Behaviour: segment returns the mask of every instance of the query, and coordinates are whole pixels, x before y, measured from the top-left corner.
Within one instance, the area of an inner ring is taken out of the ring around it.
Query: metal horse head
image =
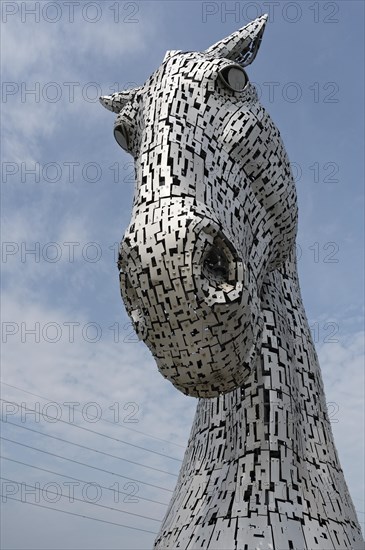
[[[136,187],[131,221],[121,244],[119,262],[122,296],[137,333],[150,349],[162,375],[189,396],[212,397],[232,390],[244,384],[251,371],[251,365],[260,351],[263,320],[260,293],[266,276],[285,262],[294,247],[297,223],[296,193],[288,159],[277,128],[259,101],[255,88],[250,82],[245,69],[254,60],[259,49],[267,18],[264,15],[202,52],[168,51],[163,63],[141,87],[103,97],[100,102],[118,115],[115,122],[114,135],[119,145],[134,156],[136,169]]]
[[[150,347],[161,373],[185,394],[212,399],[200,399],[177,484],[155,543],[156,550],[182,548],[238,550],[245,548],[328,550],[363,548],[361,532],[335,449],[318,362],[300,294],[295,255],[297,208],[293,177],[278,130],[262,106],[245,71],[258,52],[266,20],[265,15],[202,52],[168,52],[161,66],[141,87],[101,98],[103,105],[117,114],[114,132],[118,144],[136,158],[136,188],[131,222],[121,243],[119,263],[122,295],[139,337]]]

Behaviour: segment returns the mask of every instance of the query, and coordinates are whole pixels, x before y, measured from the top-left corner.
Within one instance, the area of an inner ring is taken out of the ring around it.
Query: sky
[[[113,136],[114,115],[99,106],[98,96],[142,84],[162,62],[166,50],[201,51],[263,13],[270,15],[259,54],[247,73],[258,89],[261,101],[279,127],[296,175],[299,209],[299,230],[297,244],[301,290],[323,372],[327,403],[342,467],[363,528],[365,520],[364,483],[364,420],[363,277],[364,224],[363,37],[364,5],[362,1],[330,2],[220,2],[182,1],[82,2],[2,2],[1,60],[2,64],[2,189],[2,329],[1,396],[2,400],[1,545],[4,549],[95,549],[150,550],[173,490],[192,424],[197,400],[182,395],[160,375],[148,349],[136,338],[120,299],[115,254],[129,220],[134,188],[132,159],[116,143]]]

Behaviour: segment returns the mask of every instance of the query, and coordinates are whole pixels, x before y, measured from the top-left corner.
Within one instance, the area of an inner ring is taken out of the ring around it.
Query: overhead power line
[[[160,441],[183,449],[187,448],[185,446],[147,433],[134,428],[128,427],[123,424],[113,422],[113,421],[103,418],[102,421],[108,423],[115,425],[116,424],[120,427],[124,429],[144,436],[155,440]],[[6,383],[0,380],[0,384],[13,388],[33,396],[38,397],[46,401],[56,403],[62,406],[58,402],[54,400],[44,396],[28,391],[21,387]],[[74,410],[78,414],[82,414],[82,412],[78,410]]]
[[[77,501],[99,507],[104,508],[121,513],[123,513],[134,516],[153,521],[160,523],[162,522],[162,519],[153,518],[133,512],[129,512],[121,509],[100,504],[96,502],[88,501],[87,500],[78,498],[73,496],[71,501]],[[63,493],[59,493],[51,490],[47,488],[45,491],[48,493],[56,495],[62,498],[67,498],[71,499],[69,495],[64,495]],[[2,480],[19,485],[25,482],[18,482],[20,481],[10,479],[0,476]],[[37,489],[37,487],[33,485],[26,483],[25,486],[33,489]]]
[[[0,455],[0,459],[5,460],[12,462],[38,470],[76,481],[86,484],[90,482],[89,481],[78,478],[57,472],[44,468],[37,466],[11,458]],[[110,487],[104,486],[99,483],[100,488],[130,497],[133,496],[129,493],[115,489],[113,489]],[[138,495],[137,499],[138,499],[157,504],[167,507],[169,503],[166,503]]]
[[[59,509],[58,508],[54,508],[36,503],[26,501],[22,501],[19,499],[0,493],[0,496],[12,500],[25,504],[31,505],[58,512],[78,517],[112,525],[125,528],[153,534],[156,535],[157,533],[152,531],[140,528],[130,526],[93,517],[82,514],[77,513]]]
[[[125,444],[132,447],[152,453],[181,463],[183,461],[175,457],[170,456],[138,445],[133,444],[115,437],[107,435],[101,432],[75,424],[66,421],[61,419],[56,418],[36,410],[21,405],[24,410],[43,416],[45,418],[49,418],[53,420],[64,424],[69,425],[74,427],[100,436],[106,438]],[[19,403],[10,401],[0,398],[0,400],[6,403],[19,406]]]
[[[74,463],[93,469],[132,481],[153,487],[162,490],[172,493],[173,491],[170,489],[153,484],[126,476],[120,474],[112,471],[89,465],[88,464],[53,453],[22,443],[0,436],[0,439],[10,442],[14,444],[34,450],[52,456]]]
[[[59,437],[44,433],[44,432],[14,423],[10,421],[1,419],[1,421],[16,427],[40,434],[43,436],[51,438],[72,445],[107,456],[120,460],[142,467],[173,476],[178,478],[178,475],[167,471],[150,466],[143,464],[118,456],[86,446],[76,443],[70,441]]]

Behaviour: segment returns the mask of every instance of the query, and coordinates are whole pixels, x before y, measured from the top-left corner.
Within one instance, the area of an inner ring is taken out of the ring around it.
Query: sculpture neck
[[[330,423],[328,417],[319,365],[301,299],[295,262],[288,260],[283,268],[270,273],[264,282],[261,295],[264,318],[264,331],[261,352],[245,385],[234,391],[214,399],[200,400],[176,489],[154,548],[252,549],[262,543],[259,549],[292,548],[318,550],[341,548],[360,548],[361,533],[334,446]]]

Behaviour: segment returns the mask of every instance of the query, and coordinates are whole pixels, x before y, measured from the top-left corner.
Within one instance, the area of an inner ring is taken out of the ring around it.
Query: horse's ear
[[[226,58],[234,61],[244,67],[252,63],[257,54],[268,17],[269,16],[265,14],[245,26],[232,34],[216,43],[206,50],[204,53],[219,58]]]
[[[107,109],[115,113],[119,114],[122,109],[127,103],[131,101],[136,93],[140,88],[140,87],[115,93],[109,96],[101,96],[99,99],[100,103]]]
[[[163,60],[163,63],[167,61],[167,60],[181,52],[183,50],[171,50],[167,51]]]

